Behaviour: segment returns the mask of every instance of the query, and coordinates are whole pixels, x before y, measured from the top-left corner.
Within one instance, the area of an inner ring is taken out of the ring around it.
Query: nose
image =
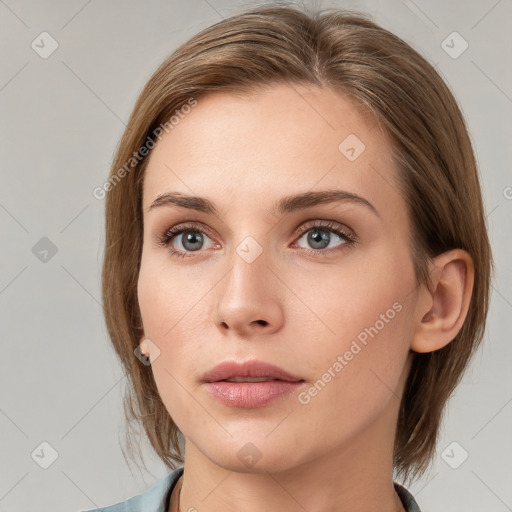
[[[248,262],[237,254],[234,255],[232,268],[227,277],[217,286],[217,307],[216,311],[218,328],[225,334],[231,331],[235,335],[245,337],[255,334],[270,334],[280,329],[283,322],[283,286],[275,275],[275,271],[269,267],[269,259],[263,251],[253,262]]]

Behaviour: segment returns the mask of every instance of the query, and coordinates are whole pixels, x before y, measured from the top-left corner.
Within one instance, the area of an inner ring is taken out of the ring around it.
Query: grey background
[[[113,504],[143,491],[168,473],[144,443],[148,473],[126,464],[120,442],[123,423],[121,398],[126,382],[106,335],[100,299],[100,274],[103,250],[103,201],[94,198],[91,191],[104,183],[116,147],[138,93],[158,64],[178,45],[203,28],[255,2],[224,0],[156,1],[72,1],[0,0],[1,64],[0,68],[1,168],[0,211],[1,238],[0,297],[2,356],[0,364],[0,511],[50,510],[67,512]],[[323,6],[335,5],[371,12],[377,22],[399,35],[434,63],[454,92],[467,118],[479,163],[496,266],[490,316],[485,341],[449,405],[442,428],[436,459],[428,476],[409,487],[424,511],[512,511],[512,432],[511,337],[512,293],[510,219],[512,206],[511,137],[512,86],[510,65],[512,4],[510,0],[454,1],[407,1],[385,0],[377,2],[357,1],[319,2]],[[45,60],[30,45],[44,30],[50,33],[60,46]],[[470,44],[456,60],[446,53],[441,43],[455,30]],[[50,460],[51,449],[41,443],[47,441],[59,456],[46,470],[38,464]],[[41,261],[48,244],[46,236],[58,250]],[[461,461],[462,448],[470,455],[456,470],[449,466]]]

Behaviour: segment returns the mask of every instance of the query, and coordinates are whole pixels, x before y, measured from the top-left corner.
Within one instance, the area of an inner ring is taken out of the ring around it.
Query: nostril
[[[261,325],[267,325],[267,322],[263,320],[258,320],[257,323]]]

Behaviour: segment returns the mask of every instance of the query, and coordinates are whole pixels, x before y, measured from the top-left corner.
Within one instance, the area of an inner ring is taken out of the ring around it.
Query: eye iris
[[[184,248],[188,250],[193,251],[200,249],[200,247],[194,247],[187,246],[187,244],[195,244],[199,243],[201,247],[203,241],[202,238],[203,238],[199,232],[188,232],[188,234],[184,234],[182,243]]]
[[[314,229],[316,230],[312,230],[308,236],[308,243],[312,243],[315,249],[325,248],[329,244],[330,238],[330,234],[326,231],[318,229]],[[319,247],[313,244],[321,244]]]

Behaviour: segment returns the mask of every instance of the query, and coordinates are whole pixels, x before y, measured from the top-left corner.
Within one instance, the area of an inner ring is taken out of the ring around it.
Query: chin
[[[297,458],[298,450],[292,446],[288,446],[281,440],[276,439],[271,441],[262,434],[259,438],[245,435],[238,438],[231,439],[227,442],[216,443],[217,449],[212,453],[210,445],[206,451],[202,450],[203,454],[209,458],[213,463],[227,470],[240,473],[260,474],[282,472],[301,463]]]

